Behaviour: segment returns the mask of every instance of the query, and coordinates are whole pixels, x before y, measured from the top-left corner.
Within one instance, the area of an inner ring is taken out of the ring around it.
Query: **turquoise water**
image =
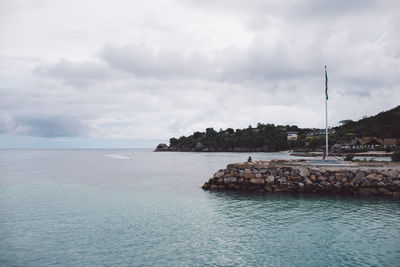
[[[148,150],[1,150],[0,155],[0,266],[46,266],[50,265],[73,266],[123,265],[136,266],[362,266],[400,266],[400,201],[384,198],[367,198],[273,195],[213,192],[203,191],[200,187],[215,171],[225,167],[227,163],[245,161],[250,154],[254,159],[289,158],[287,153],[178,153],[170,152],[154,153]]]

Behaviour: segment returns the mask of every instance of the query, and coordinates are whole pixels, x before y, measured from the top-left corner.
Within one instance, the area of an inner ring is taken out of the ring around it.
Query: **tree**
[[[216,132],[212,127],[210,128],[206,128],[206,135],[209,136],[213,136],[217,133]]]
[[[172,137],[171,139],[170,137],[169,143],[170,141],[170,146],[173,146],[177,144],[178,140],[177,138]]]
[[[202,136],[202,133],[197,131],[193,134],[193,138],[197,139],[198,138]]]
[[[397,162],[399,162],[400,160],[400,151],[395,151],[392,155],[391,157],[392,161]]]

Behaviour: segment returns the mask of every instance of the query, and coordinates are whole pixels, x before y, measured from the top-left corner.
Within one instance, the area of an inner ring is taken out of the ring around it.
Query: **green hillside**
[[[355,122],[347,120],[343,121],[343,125],[335,128],[336,132],[336,138],[339,140],[345,140],[352,136],[362,137],[363,136],[373,136],[381,138],[400,138],[400,105],[390,110],[382,112],[374,116],[364,118],[360,120]]]
[[[155,150],[180,151],[235,151],[239,152],[252,151],[277,151],[303,148],[312,150],[324,145],[325,136],[319,129],[312,129],[300,128],[297,126],[266,124],[258,123],[256,128],[249,126],[248,128],[235,130],[231,128],[225,130],[221,129],[217,131],[212,128],[207,128],[205,132],[196,132],[189,136],[184,136],[177,138],[171,138],[169,146],[160,146]],[[330,135],[330,145],[337,143],[343,143],[358,137],[373,136],[383,138],[400,138],[400,106],[390,110],[382,112],[374,116],[364,118],[356,122],[349,120],[340,121],[342,125],[334,128],[335,131]],[[299,135],[297,141],[287,141],[287,131],[296,131]]]

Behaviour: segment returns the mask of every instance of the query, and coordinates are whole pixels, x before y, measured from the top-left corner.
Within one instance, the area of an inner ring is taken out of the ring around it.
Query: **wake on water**
[[[123,160],[132,160],[133,158],[125,154],[126,155],[122,154],[105,154],[104,156],[109,158]]]

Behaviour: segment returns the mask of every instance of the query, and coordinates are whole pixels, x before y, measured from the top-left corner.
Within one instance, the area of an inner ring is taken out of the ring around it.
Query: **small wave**
[[[122,160],[131,160],[132,158],[126,155],[120,154],[106,154],[103,156],[110,158]]]

